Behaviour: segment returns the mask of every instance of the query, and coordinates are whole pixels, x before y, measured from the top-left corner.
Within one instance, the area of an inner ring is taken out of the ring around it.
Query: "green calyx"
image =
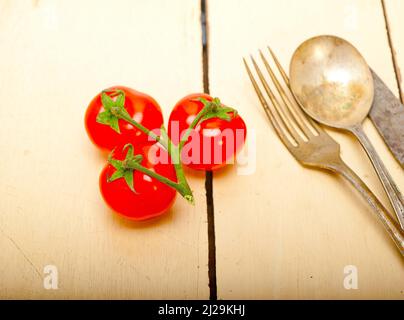
[[[220,99],[216,97],[211,101],[205,100],[207,99],[202,98],[196,99],[199,101],[203,103],[204,107],[202,111],[203,115],[200,119],[199,123],[212,118],[218,118],[227,121],[231,121],[231,119],[236,117],[237,115],[237,111],[233,108],[226,106],[221,103]],[[203,111],[205,108],[205,112],[203,112]]]
[[[128,113],[124,107],[125,99],[125,94],[122,90],[116,89],[118,90],[113,90],[107,91],[109,90],[102,91],[101,96],[101,101],[105,111],[98,114],[96,121],[101,124],[108,125],[114,130],[118,133],[120,133],[119,123],[119,119],[125,117],[130,117]],[[109,96],[107,92],[112,92]],[[114,101],[113,97],[117,97]]]
[[[191,134],[193,129],[199,124],[204,121],[213,118],[218,118],[227,121],[229,121],[237,116],[237,110],[231,107],[225,106],[221,103],[220,99],[216,97],[211,102],[203,98],[193,99],[195,101],[202,102],[204,107],[202,109],[197,115],[181,139],[179,146],[179,151],[181,151],[188,139]]]
[[[134,192],[136,192],[134,187],[133,176],[133,169],[134,171],[133,165],[136,164],[140,165],[143,159],[142,155],[134,155],[133,148],[132,144],[126,144],[123,150],[128,149],[128,151],[126,155],[125,160],[121,161],[113,158],[112,156],[114,151],[112,151],[108,158],[108,162],[116,169],[112,176],[108,177],[108,182],[111,182],[120,178],[124,178],[129,188]]]
[[[115,131],[120,134],[119,119],[121,119],[132,125],[142,132],[149,136],[157,142],[160,142],[160,137],[155,134],[155,133],[134,120],[132,118],[126,110],[124,106],[125,102],[125,92],[119,89],[113,89],[111,90],[104,90],[101,94],[101,98],[102,104],[105,110],[98,115],[96,121],[99,123],[110,126]],[[110,91],[110,95],[106,94]],[[111,99],[116,96],[116,99]],[[164,148],[166,146],[163,144]]]

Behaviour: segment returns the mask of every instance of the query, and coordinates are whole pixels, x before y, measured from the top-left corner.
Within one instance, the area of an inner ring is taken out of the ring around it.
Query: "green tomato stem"
[[[117,108],[113,110],[114,114],[119,118],[122,119],[131,124],[144,133],[149,136],[157,142],[161,143],[167,150],[167,145],[165,141],[161,140],[160,136],[157,135],[153,132],[131,118],[131,117],[124,113],[118,108]]]
[[[184,198],[192,204],[194,204],[194,198],[191,190],[183,174],[183,169],[180,170],[182,174],[179,175],[179,178],[177,175],[178,183],[171,180],[143,166],[137,161],[133,160],[126,163],[126,167],[143,173],[165,184],[179,192]],[[176,171],[177,173],[177,168]]]
[[[180,151],[182,150],[190,135],[192,131],[197,125],[201,119],[210,109],[210,107],[208,106],[204,106],[204,107],[197,115],[183,136],[180,141],[179,146]]]
[[[143,166],[137,162],[130,162],[126,165],[132,169],[140,171],[161,182],[175,189],[188,201],[192,204],[194,204],[194,199],[192,191],[185,176],[183,167],[180,158],[180,154],[192,131],[197,125],[203,116],[210,110],[210,106],[205,106],[197,115],[181,139],[178,146],[174,145],[168,136],[166,138],[167,141],[161,139],[161,137],[134,120],[128,115],[117,108],[113,110],[114,114],[119,118],[122,119],[131,124],[163,146],[169,154],[173,162],[177,179],[177,183]]]
[[[176,173],[177,183],[141,165],[139,159],[135,159],[132,154],[125,162],[125,166],[126,168],[139,171],[173,188],[177,191],[188,201],[194,205],[194,199],[192,191],[186,179],[181,160],[181,152],[185,144],[190,136],[192,131],[206,114],[212,111],[217,112],[217,108],[221,105],[219,98],[215,98],[211,103],[203,99],[199,100],[205,105],[197,115],[181,139],[178,145],[173,144],[171,140],[168,136],[164,126],[161,127],[161,136],[159,136],[150,130],[134,120],[132,118],[121,105],[111,107],[107,109],[116,117],[129,123],[162,145],[171,157]],[[119,95],[125,95],[122,90],[117,90],[112,92],[111,97]],[[111,123],[103,123],[111,125]]]

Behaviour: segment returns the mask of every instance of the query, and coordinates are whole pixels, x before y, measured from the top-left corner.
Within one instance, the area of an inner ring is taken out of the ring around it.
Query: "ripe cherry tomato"
[[[245,142],[246,134],[246,126],[242,118],[237,114],[234,118],[231,112],[231,120],[227,121],[223,119],[215,118],[208,119],[200,123],[195,129],[184,146],[181,156],[184,165],[196,170],[215,170],[224,167],[227,161],[234,159],[235,155],[240,151]],[[173,142],[177,144],[182,136],[195,118],[195,117],[203,108],[203,103],[197,99],[202,98],[212,102],[212,97],[206,94],[198,94],[189,95],[180,100],[175,106],[170,115],[168,133]]]
[[[174,203],[176,195],[176,190],[149,176],[141,172],[133,170],[133,186],[135,191],[132,191],[126,181],[123,177],[110,182],[108,182],[108,178],[116,172],[116,168],[110,164],[107,164],[102,171],[99,179],[100,191],[105,201],[109,207],[119,214],[127,218],[134,220],[143,220],[159,216],[168,211]],[[171,180],[177,182],[175,170],[172,164],[156,163],[154,156],[161,157],[161,153],[167,153],[158,144],[150,145],[145,144],[141,145],[133,145],[135,155],[139,154],[143,156],[142,165]],[[127,149],[122,146],[118,146],[114,151],[113,158],[119,160],[125,159]]]
[[[121,119],[119,121],[120,134],[113,130],[110,126],[99,123],[96,121],[98,114],[105,111],[101,101],[101,94],[98,94],[91,102],[88,107],[85,116],[85,125],[87,133],[94,144],[103,149],[112,150],[116,145],[123,144],[130,142],[134,144],[140,143],[144,143],[148,141],[148,136],[130,124]],[[120,89],[125,93],[125,108],[129,114],[134,120],[151,130],[160,128],[163,123],[163,116],[159,105],[153,98],[143,93],[137,91],[133,89],[121,86],[116,86],[107,90]],[[149,144],[155,143],[150,140]]]

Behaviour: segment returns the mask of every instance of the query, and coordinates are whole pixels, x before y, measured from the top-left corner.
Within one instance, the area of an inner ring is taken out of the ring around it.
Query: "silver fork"
[[[269,85],[254,58],[251,55],[251,61],[263,87],[266,94],[266,98],[257,82],[245,58],[243,58],[247,72],[260,101],[272,125],[280,139],[296,160],[306,167],[326,169],[341,175],[352,184],[369,204],[380,221],[398,248],[402,256],[404,256],[404,232],[390,214],[373,193],[354,171],[346,164],[343,161],[340,156],[340,145],[320,127],[305,115],[300,109],[290,90],[289,79],[275,55],[269,47],[268,49],[286,86],[285,88],[281,85],[267,60],[261,51],[259,51],[261,58],[278,94],[278,98]]]

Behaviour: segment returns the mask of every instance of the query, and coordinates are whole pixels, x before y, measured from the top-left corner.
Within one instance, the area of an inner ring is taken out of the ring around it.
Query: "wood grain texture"
[[[236,1],[209,1],[209,72],[211,93],[222,98],[223,102],[236,107],[247,122],[249,134],[256,141],[256,166],[253,175],[237,175],[237,166],[214,174],[214,184],[218,293],[218,298],[265,298],[353,298],[404,298],[404,262],[381,226],[359,194],[340,178],[327,173],[302,168],[291,156],[272,130],[263,112],[242,64],[242,57],[253,53],[257,58],[258,50],[270,45],[286,68],[294,49],[305,39],[320,34],[332,34],[346,38],[360,50],[368,62],[396,94],[397,89],[381,4],[377,1],[357,0],[336,0]],[[353,138],[345,134],[331,131],[332,136],[341,144],[343,157],[390,209],[386,196],[364,152]],[[365,129],[400,188],[404,190],[404,175],[370,122],[365,120]],[[344,269],[348,265],[354,265],[358,268],[359,290],[346,290],[343,285]]]
[[[0,147],[1,151],[0,178],[0,298],[170,298],[189,299],[208,298],[206,203],[204,185],[204,175],[191,174],[190,183],[195,193],[197,205],[192,207],[179,197],[170,213],[160,220],[144,223],[130,223],[114,215],[103,203],[98,188],[98,177],[106,159],[89,141],[84,130],[83,119],[86,106],[97,92],[112,85],[123,84],[153,95],[161,105],[166,119],[175,102],[189,92],[202,91],[201,39],[199,1],[132,1],[128,0],[110,1],[56,1],[46,0],[28,1],[0,0],[0,49],[2,56],[0,63]],[[56,265],[59,272],[59,290],[45,290],[43,286],[44,265]]]
[[[404,52],[403,27],[404,2],[399,0],[384,0],[385,8],[386,12],[386,18],[388,22],[389,32],[391,40],[392,52],[392,58],[394,59],[396,66],[396,74],[398,82],[399,89],[401,92],[401,98],[404,99],[404,88],[403,77],[402,70],[404,70]],[[404,104],[404,100],[402,101]]]

